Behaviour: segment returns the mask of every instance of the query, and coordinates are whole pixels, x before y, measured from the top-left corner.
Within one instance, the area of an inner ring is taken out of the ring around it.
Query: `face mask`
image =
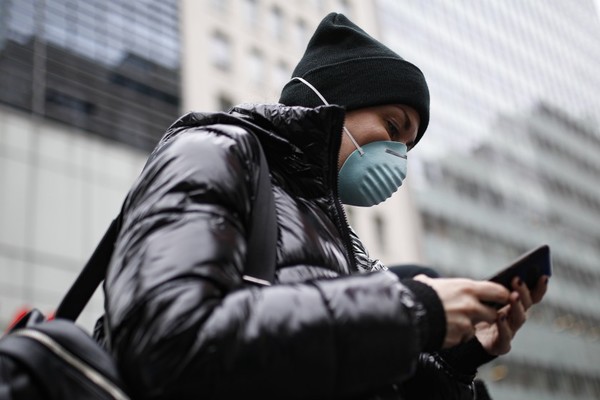
[[[338,180],[338,185],[340,200],[345,204],[357,206],[372,206],[380,203],[392,196],[402,184],[407,172],[407,146],[402,143],[391,141],[380,141],[372,142],[362,147],[358,144],[347,128],[343,127],[345,132],[351,140],[356,148],[346,160],[339,171]],[[302,78],[294,77],[305,84],[317,94],[324,104],[329,104],[313,85]]]
[[[392,196],[402,184],[407,172],[407,146],[402,143],[391,141],[379,141],[369,143],[361,148],[359,147],[347,158],[339,172],[339,181],[338,186],[340,199],[345,204],[357,206],[372,206],[380,203]]]

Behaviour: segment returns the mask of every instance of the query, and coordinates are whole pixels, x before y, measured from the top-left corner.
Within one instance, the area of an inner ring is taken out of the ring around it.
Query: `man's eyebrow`
[[[394,106],[400,110],[401,110],[404,115],[405,119],[405,122],[403,127],[407,130],[411,128],[413,124],[411,119],[410,119],[409,115],[405,109],[405,108],[399,105],[395,104]],[[406,144],[409,150],[413,144],[416,139]],[[418,132],[417,135],[418,137]]]
[[[408,114],[404,108],[402,107],[400,107],[404,115],[405,119],[404,128],[408,130],[411,127],[412,123],[412,122]]]
[[[397,104],[393,104],[393,108],[394,107],[402,112],[404,116],[405,120],[404,128],[406,129],[407,128],[406,123],[407,120],[409,124],[411,122],[409,118],[409,116],[405,109],[401,105]]]

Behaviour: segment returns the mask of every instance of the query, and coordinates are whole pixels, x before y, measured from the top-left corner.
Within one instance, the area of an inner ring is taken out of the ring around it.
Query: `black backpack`
[[[33,309],[17,322],[0,340],[0,400],[73,399],[129,399],[126,388],[121,380],[113,358],[84,330],[74,322],[103,278],[112,252],[112,248],[117,232],[115,219],[81,273],[59,306],[54,319],[49,321],[38,309]]]
[[[75,321],[97,288],[104,279],[118,233],[118,217],[112,223],[87,263],[59,305],[54,319],[49,321],[39,310],[33,309],[16,323],[0,340],[0,400],[78,399],[118,399],[129,399],[128,390],[120,378],[116,364],[111,355],[83,329],[76,325]],[[261,207],[252,207],[252,229],[250,233],[248,251],[243,278],[248,285],[269,285],[274,276],[277,232],[274,200],[266,160],[261,148],[258,192],[253,202]]]

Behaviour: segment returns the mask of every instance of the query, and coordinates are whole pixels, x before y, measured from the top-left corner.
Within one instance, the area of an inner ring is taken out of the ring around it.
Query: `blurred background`
[[[600,2],[593,0],[513,0],[493,1],[441,0],[0,0],[0,330],[4,330],[19,313],[32,306],[50,314],[112,220],[151,150],[166,128],[183,112],[225,110],[239,102],[275,102],[320,19],[331,11],[341,12],[424,71],[431,90],[431,122],[426,136],[409,155],[409,180],[391,199],[371,209],[347,208],[351,223],[368,245],[372,256],[388,264],[421,263],[435,267],[443,274],[484,279],[532,247],[545,243],[551,245],[554,270],[546,300],[531,311],[528,324],[519,332],[510,354],[495,360],[479,371],[495,399],[599,399],[600,391]],[[90,330],[102,312],[102,294],[100,289],[79,322]]]

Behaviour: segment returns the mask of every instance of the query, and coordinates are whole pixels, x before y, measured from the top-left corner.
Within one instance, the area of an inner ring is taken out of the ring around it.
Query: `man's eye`
[[[391,140],[399,140],[400,138],[400,132],[399,130],[393,122],[389,121],[387,122],[388,128],[388,132]]]

